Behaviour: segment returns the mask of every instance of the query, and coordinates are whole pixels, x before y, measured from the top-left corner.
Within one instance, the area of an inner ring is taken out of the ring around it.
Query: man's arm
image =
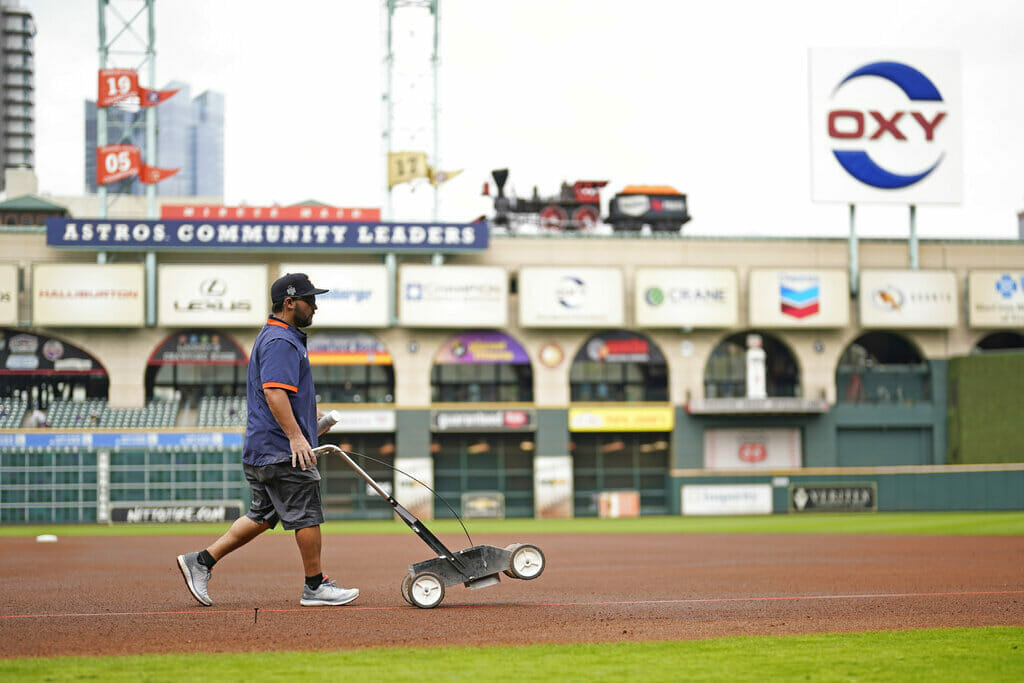
[[[304,471],[318,462],[316,456],[313,452],[310,445],[302,433],[293,413],[287,391],[283,389],[274,387],[265,387],[264,392],[271,412],[289,440],[292,457],[291,461],[294,468],[298,464]]]

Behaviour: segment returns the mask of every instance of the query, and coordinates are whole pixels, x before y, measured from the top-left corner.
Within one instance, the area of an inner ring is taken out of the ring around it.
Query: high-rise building
[[[170,82],[160,90],[179,90],[176,94],[155,107],[157,123],[157,149],[155,167],[182,170],[157,184],[157,194],[161,196],[189,196],[222,197],[224,168],[224,99],[221,93],[207,91],[193,99],[189,85],[178,82]],[[107,144],[132,144],[142,149],[145,161],[145,109],[133,111],[114,106],[107,108]],[[97,108],[94,101],[85,101],[85,163],[87,192],[96,193]],[[145,185],[133,178],[108,186],[111,192],[140,195],[145,193]]]
[[[0,51],[2,58],[0,65],[0,138],[0,169],[34,167],[34,77],[33,42],[36,31],[32,15],[27,9],[17,6],[16,0],[3,0],[0,10]],[[0,171],[0,190],[4,181]]]

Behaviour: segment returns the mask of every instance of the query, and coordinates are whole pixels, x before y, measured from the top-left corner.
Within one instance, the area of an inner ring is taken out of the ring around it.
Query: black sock
[[[323,583],[324,577],[322,572],[314,576],[305,577],[305,583],[311,590],[315,590],[317,588]]]
[[[208,551],[205,549],[198,553],[197,562],[202,565],[209,569],[212,569],[216,562],[216,561]]]

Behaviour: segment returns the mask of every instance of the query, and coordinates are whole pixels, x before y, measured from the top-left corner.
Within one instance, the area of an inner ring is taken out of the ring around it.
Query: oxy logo
[[[586,284],[582,279],[576,276],[563,276],[557,286],[555,294],[558,302],[561,306],[570,309],[576,309],[583,305],[586,295]]]
[[[878,77],[889,81],[899,88],[910,103],[920,103],[918,108],[911,104],[904,109],[880,111],[876,109],[837,108],[828,111],[828,135],[833,142],[863,141],[864,149],[833,148],[832,153],[845,171],[861,182],[879,189],[899,189],[915,184],[927,177],[940,166],[946,154],[936,139],[936,131],[946,121],[948,112],[933,104],[943,102],[943,97],[934,83],[920,71],[904,63],[893,61],[880,61],[866,64],[854,70],[839,82],[832,94],[833,99],[849,82],[866,77]],[[924,145],[926,149],[936,147],[928,166],[915,172],[902,173],[884,168],[868,152],[887,141],[895,141],[901,145]]]

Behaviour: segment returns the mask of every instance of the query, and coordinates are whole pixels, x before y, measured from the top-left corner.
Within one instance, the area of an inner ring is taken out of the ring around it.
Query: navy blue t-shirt
[[[243,447],[243,463],[260,466],[291,461],[291,453],[289,440],[269,409],[264,390],[268,388],[280,388],[287,392],[296,421],[311,447],[317,448],[317,412],[314,386],[307,351],[306,334],[271,315],[266,325],[257,336],[249,359],[247,379],[247,421]]]

